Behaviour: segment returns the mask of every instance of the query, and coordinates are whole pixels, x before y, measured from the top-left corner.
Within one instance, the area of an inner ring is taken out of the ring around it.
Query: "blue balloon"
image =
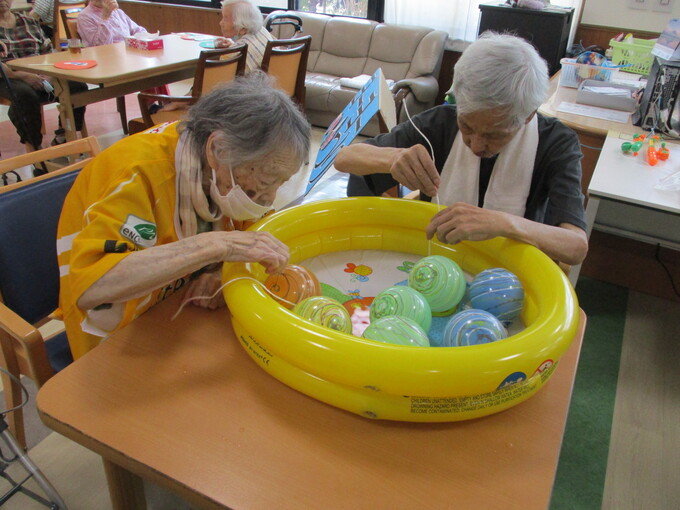
[[[524,302],[524,295],[523,286],[515,274],[503,268],[491,268],[483,271],[476,275],[470,285],[468,292],[470,307],[487,311],[496,316],[506,327],[518,317],[522,310]]]
[[[442,338],[442,347],[451,347],[477,345],[494,342],[507,337],[507,331],[500,321],[493,315],[483,310],[473,309],[467,309],[452,316],[445,328]]]

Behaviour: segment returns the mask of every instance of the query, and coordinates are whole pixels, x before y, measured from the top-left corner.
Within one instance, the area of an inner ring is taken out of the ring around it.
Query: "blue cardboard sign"
[[[321,140],[320,148],[304,195],[308,194],[312,188],[316,185],[333,163],[336,156],[340,149],[350,144],[358,134],[379,111],[389,130],[396,124],[396,115],[392,95],[380,68],[378,69],[358,92],[328,128]],[[389,101],[384,98],[387,94]]]

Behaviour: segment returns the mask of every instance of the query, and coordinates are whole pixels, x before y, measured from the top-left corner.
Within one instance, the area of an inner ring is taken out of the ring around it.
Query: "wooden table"
[[[575,103],[577,88],[559,86],[560,71],[550,79],[549,99],[539,107],[539,112],[546,116],[558,118],[561,122],[571,128],[578,134],[581,145],[583,156],[581,163],[583,175],[582,180],[582,191],[587,197],[587,189],[598,159],[600,151],[609,130],[615,130],[626,133],[634,133],[640,131],[639,127],[633,125],[630,119],[625,123],[614,122],[570,113],[561,112],[557,110],[562,102]],[[631,81],[635,80],[639,76],[618,71],[615,75]]]
[[[169,488],[200,508],[263,509],[444,509],[546,509],[550,499],[585,322],[583,313],[579,334],[546,385],[531,399],[505,412],[472,421],[438,424],[418,424],[369,420],[321,403],[289,388],[258,368],[235,339],[226,310],[212,312],[188,306],[173,323],[169,319],[180,303],[176,296],[158,305],[53,378],[38,392],[37,403],[41,418],[51,428],[103,456],[115,509],[144,508],[141,477]]]
[[[75,55],[65,52],[59,52],[23,58],[6,62],[12,69],[43,74],[55,79],[55,92],[59,98],[62,124],[66,131],[67,139],[75,139],[75,124],[72,108],[82,106],[161,85],[193,77],[201,49],[198,41],[185,40],[176,34],[162,36],[164,43],[163,49],[149,51],[127,47],[124,42],[93,47],[83,48],[81,54]],[[67,60],[96,60],[98,65],[89,69],[75,70],[65,70],[57,68],[52,64]],[[98,85],[98,87],[81,93],[71,94],[67,85],[68,80]]]
[[[642,130],[638,127],[633,125],[630,119],[625,123],[616,122],[569,113],[561,112],[557,110],[562,102],[572,103],[576,103],[577,88],[559,86],[560,73],[559,72],[551,78],[548,100],[539,107],[539,112],[547,116],[558,118],[562,123],[570,127],[580,135],[588,135],[601,140],[600,148],[609,130],[615,130],[627,133],[632,133]],[[620,73],[614,76],[625,75],[626,80],[633,81],[639,75],[632,75],[629,73]]]

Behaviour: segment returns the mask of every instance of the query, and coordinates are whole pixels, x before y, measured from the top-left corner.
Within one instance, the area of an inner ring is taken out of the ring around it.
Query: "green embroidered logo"
[[[120,229],[120,234],[131,241],[136,245],[144,247],[150,247],[156,245],[157,235],[157,228],[155,224],[131,214],[129,214],[125,222]]]
[[[152,224],[141,224],[134,227],[141,237],[146,240],[153,240],[156,236],[156,226]]]

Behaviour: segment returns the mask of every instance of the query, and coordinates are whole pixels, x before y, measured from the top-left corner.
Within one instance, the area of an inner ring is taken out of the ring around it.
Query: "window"
[[[372,19],[378,21],[383,21],[383,7],[385,0],[262,0],[257,2],[263,12],[269,12],[275,9],[286,9],[328,14],[333,15],[338,15]]]
[[[445,31],[449,33],[450,38],[473,42],[477,37],[477,32],[480,17],[479,4],[488,2],[492,0],[421,0],[417,1],[401,0],[384,0],[384,14],[385,22],[399,24],[421,25]],[[575,12],[571,32],[575,31],[579,17],[582,0],[559,0],[553,3],[563,7],[575,7]]]

